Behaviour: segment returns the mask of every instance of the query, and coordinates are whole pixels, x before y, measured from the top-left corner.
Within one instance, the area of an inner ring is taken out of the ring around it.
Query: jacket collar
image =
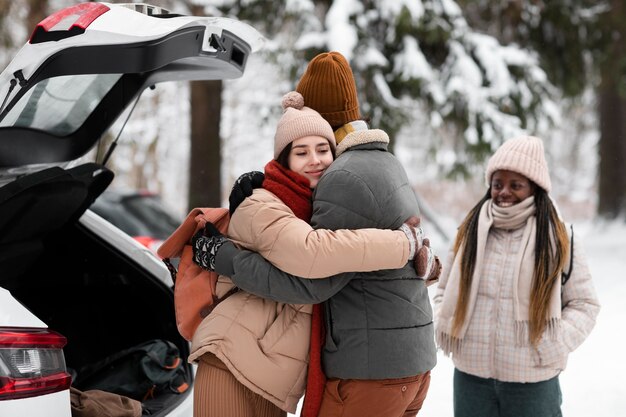
[[[361,120],[351,122],[341,127],[335,131],[335,135],[337,143],[336,154],[337,157],[350,148],[355,146],[377,142],[385,144],[389,144],[389,138],[386,132],[379,129],[369,129],[367,123]]]

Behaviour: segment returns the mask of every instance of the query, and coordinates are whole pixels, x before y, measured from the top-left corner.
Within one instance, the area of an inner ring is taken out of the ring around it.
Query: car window
[[[96,200],[96,203],[91,206],[91,210],[93,211],[131,236],[152,236],[151,231],[142,223],[141,219],[138,219],[131,215],[120,206],[106,203],[102,203]]]
[[[11,109],[0,123],[1,127],[11,126],[32,128],[48,132],[60,136],[64,136],[74,132],[84,123],[91,113],[120,78],[122,74],[83,74],[77,75],[61,76],[42,80],[23,95],[13,108]]]
[[[126,198],[124,203],[130,212],[134,214],[137,218],[141,219],[148,229],[152,231],[153,236],[165,239],[180,225],[181,220],[177,219],[165,209],[161,200],[157,198],[140,197]]]

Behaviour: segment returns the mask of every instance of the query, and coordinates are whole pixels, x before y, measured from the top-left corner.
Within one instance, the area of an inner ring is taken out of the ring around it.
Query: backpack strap
[[[573,266],[574,250],[574,238],[573,225],[570,224],[570,228],[571,232],[570,237],[570,250],[569,265],[566,273],[564,269],[561,275],[561,285],[564,286],[569,279],[572,271]]]
[[[184,246],[189,243],[194,234],[198,228],[198,224],[196,217],[203,214],[203,210],[200,208],[193,208],[180,226],[161,244],[157,250],[157,254],[162,258],[175,258],[180,257]]]
[[[171,261],[170,258],[163,258],[162,260],[165,264],[171,276],[172,280],[174,284],[176,283],[177,273],[178,272],[176,268]]]

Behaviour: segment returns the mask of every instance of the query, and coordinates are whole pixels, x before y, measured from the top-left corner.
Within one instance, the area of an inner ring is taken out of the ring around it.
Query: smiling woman
[[[561,397],[559,375],[565,368],[569,354],[583,342],[594,327],[599,305],[580,240],[568,235],[566,227],[549,195],[551,184],[542,141],[537,137],[524,136],[507,140],[489,160],[485,178],[490,189],[468,214],[459,229],[435,296],[437,342],[446,355],[451,355],[454,363],[454,417],[485,416],[489,417],[510,416],[561,415]]]
[[[535,185],[527,178],[522,175],[512,171],[504,170],[496,170],[491,178],[491,197],[495,204],[501,207],[510,207],[524,200],[535,192]]]
[[[288,165],[291,170],[298,173],[309,180],[310,184],[310,188],[315,188],[325,170],[332,162],[334,158],[331,147],[325,138],[317,136],[308,136],[296,140],[292,143],[288,158]]]

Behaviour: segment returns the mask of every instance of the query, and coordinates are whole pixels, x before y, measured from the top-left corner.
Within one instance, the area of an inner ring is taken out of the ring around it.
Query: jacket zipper
[[[504,280],[504,271],[506,270],[508,254],[509,254],[511,245],[511,231],[507,230],[504,233],[504,241],[502,246],[503,250],[500,255],[500,267],[498,273],[495,278],[498,285],[497,292],[494,304],[495,322],[490,337],[491,374],[494,375],[494,379],[499,379],[498,370],[496,366],[496,347],[498,330],[500,325],[500,314],[499,310],[500,306],[500,301]]]

